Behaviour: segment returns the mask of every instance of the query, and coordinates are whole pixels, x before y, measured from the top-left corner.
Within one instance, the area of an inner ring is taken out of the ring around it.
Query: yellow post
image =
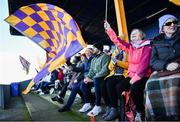
[[[128,38],[128,34],[126,20],[124,8],[123,0],[114,0],[115,7],[116,13],[117,22],[118,26],[118,35],[125,40],[128,41],[129,39]],[[122,37],[120,36],[124,35],[124,37]]]
[[[168,0],[178,6],[180,6],[180,0]]]

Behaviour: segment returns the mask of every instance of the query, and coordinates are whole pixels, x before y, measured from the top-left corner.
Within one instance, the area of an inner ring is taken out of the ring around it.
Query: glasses
[[[170,26],[173,22],[173,24],[177,24],[179,22],[175,20],[176,21],[171,21],[164,24],[164,26]]]

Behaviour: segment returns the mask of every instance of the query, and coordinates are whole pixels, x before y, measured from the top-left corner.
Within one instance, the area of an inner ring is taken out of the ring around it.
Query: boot
[[[108,115],[109,116],[107,116],[103,119],[106,121],[111,121],[117,118],[118,117],[118,113],[117,108],[111,107],[110,112]]]
[[[108,115],[110,112],[110,107],[108,105],[105,110],[105,112],[102,117],[103,119],[108,116]]]
[[[71,111],[71,109],[66,105],[65,104],[62,108],[58,109],[58,112],[62,112]]]
[[[62,97],[56,96],[50,99],[53,101],[57,101],[58,103],[63,104],[64,103],[64,99]]]

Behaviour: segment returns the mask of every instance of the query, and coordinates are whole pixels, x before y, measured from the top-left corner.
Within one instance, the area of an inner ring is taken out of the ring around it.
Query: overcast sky
[[[7,0],[1,0],[0,9],[1,13],[0,11],[0,84],[8,84],[12,82],[16,82],[21,81],[32,78],[33,77],[36,75],[35,68],[39,69],[38,68],[39,62],[41,62],[45,60],[45,51],[36,44],[26,37],[22,36],[14,36],[10,35],[9,26],[10,25],[3,20],[8,16],[8,4]],[[26,76],[26,72],[23,70],[19,60],[19,55],[23,56],[26,59],[32,64],[30,73],[27,75]]]

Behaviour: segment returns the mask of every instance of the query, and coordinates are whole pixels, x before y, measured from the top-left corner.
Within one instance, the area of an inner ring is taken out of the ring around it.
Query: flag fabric
[[[87,46],[83,39],[79,28],[77,24],[73,18],[64,10],[56,6],[49,4],[43,3],[39,3],[37,4],[33,4],[19,8],[16,12],[5,19],[5,21],[9,23],[10,25],[29,38],[34,42],[44,49],[47,53],[47,59],[45,64],[41,71],[38,73],[29,85],[24,92],[24,94],[28,93],[32,85],[37,82],[62,64],[66,62],[66,60]]]
[[[27,71],[26,72],[27,75],[29,72],[30,64],[26,59],[21,56],[19,56],[19,59],[23,67],[23,70]]]

